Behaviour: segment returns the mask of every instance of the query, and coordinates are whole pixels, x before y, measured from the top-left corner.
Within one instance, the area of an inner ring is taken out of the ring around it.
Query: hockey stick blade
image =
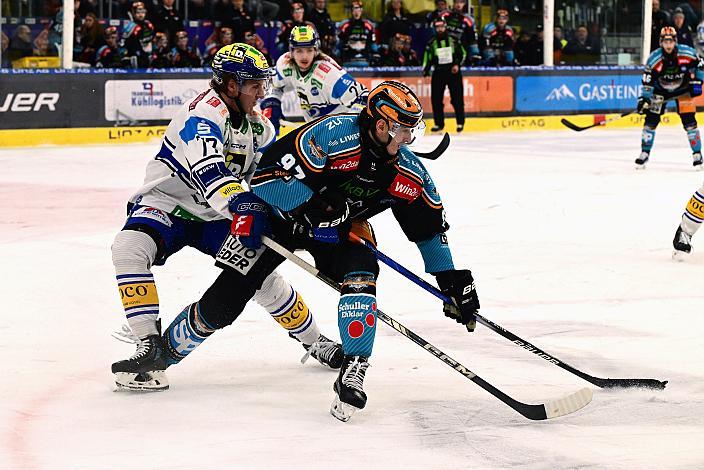
[[[426,153],[422,152],[412,152],[420,158],[431,160],[436,160],[446,151],[449,146],[450,142],[450,137],[448,133],[445,133],[441,141],[435,149],[431,151]]]
[[[601,388],[617,388],[638,387],[656,389],[664,389],[668,382],[654,379],[631,378],[627,379],[614,379],[595,377],[584,372],[558,359],[554,356],[546,352],[501,326],[486,318],[477,312],[475,315],[476,321],[524,349],[549,362]],[[428,292],[445,302],[452,301],[435,287],[380,251],[375,247],[351,232],[349,236],[351,241],[365,246],[375,253],[379,260]]]
[[[565,126],[572,130],[579,132],[595,127],[604,126],[609,123],[630,115],[636,111],[629,111],[618,116],[612,117],[596,123],[586,126],[579,126],[571,122],[564,118],[560,122]]]
[[[533,420],[544,420],[558,417],[573,413],[587,405],[592,399],[591,389],[585,388],[559,399],[550,400],[542,404],[527,404],[514,399],[480,377],[424,339],[377,308],[377,315],[383,322],[433,355],[447,365],[494,396],[526,418]],[[270,238],[263,236],[262,240],[264,244],[282,256],[314,276],[335,290],[340,292],[340,285],[313,266]]]

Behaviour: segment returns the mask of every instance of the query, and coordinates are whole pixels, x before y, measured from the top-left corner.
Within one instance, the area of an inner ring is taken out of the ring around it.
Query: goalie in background
[[[660,33],[660,48],[653,51],[647,61],[642,79],[643,92],[637,103],[638,112],[646,115],[641,140],[641,154],[635,161],[637,170],[644,168],[649,159],[655,136],[656,129],[664,112],[668,101],[675,100],[677,108],[691,148],[693,165],[697,170],[702,168],[701,140],[695,115],[696,107],[693,98],[702,94],[702,81],[704,77],[704,60],[699,58],[695,50],[691,46],[677,44],[677,32],[672,26],[665,26]]]

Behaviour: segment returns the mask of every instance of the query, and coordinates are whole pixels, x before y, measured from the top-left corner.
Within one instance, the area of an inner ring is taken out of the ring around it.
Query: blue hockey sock
[[[178,315],[166,329],[163,334],[163,338],[167,348],[167,366],[178,363],[196,348],[209,336],[216,330],[206,324],[199,312],[199,308],[197,303],[188,306]]]
[[[338,324],[344,353],[348,355],[369,357],[372,352],[376,328],[377,312],[375,292],[376,288],[374,274],[366,272],[355,272],[347,275],[343,282],[338,309]]]
[[[642,131],[641,143],[641,147],[642,151],[649,153],[652,148],[655,136],[655,129],[647,128],[649,127],[644,127]]]
[[[691,148],[693,153],[700,152],[701,150],[701,142],[700,133],[697,127],[691,130],[687,130],[687,135],[689,142]]]

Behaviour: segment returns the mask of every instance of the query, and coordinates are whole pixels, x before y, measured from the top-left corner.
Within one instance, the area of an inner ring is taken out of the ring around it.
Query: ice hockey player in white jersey
[[[263,114],[270,119],[278,134],[282,116],[281,101],[285,92],[293,91],[297,96],[306,122],[331,114],[347,112],[359,113],[366,105],[368,90],[335,62],[332,58],[321,52],[319,36],[312,26],[297,26],[291,31],[289,43],[290,51],[279,57],[276,64],[276,74],[273,79],[273,88],[260,104]]]
[[[237,318],[247,300],[253,296],[292,337],[301,342],[311,356],[331,368],[339,369],[342,361],[341,347],[321,334],[311,313],[299,294],[276,273],[248,284],[223,286],[212,285],[210,289],[223,289],[222,295],[244,299],[239,311],[221,307],[210,299],[209,312],[218,312],[206,321],[199,316],[200,303],[191,304],[182,311],[165,331],[162,338],[158,323],[159,299],[151,268],[165,263],[171,255],[188,245],[215,258],[231,229],[233,196],[249,192],[248,184],[262,150],[275,140],[274,128],[266,117],[254,110],[256,101],[264,97],[274,72],[260,52],[247,44],[235,43],[221,48],[212,61],[213,77],[211,87],[183,106],[169,124],[157,155],[147,166],[145,183],[129,201],[127,221],[112,245],[113,262],[120,294],[127,320],[139,346],[134,356],[111,365],[118,387],[135,390],[162,390],[169,387],[164,370],[182,359],[216,330],[227,326]],[[259,269],[253,260],[257,247],[240,245],[230,248],[239,268],[245,270]]]

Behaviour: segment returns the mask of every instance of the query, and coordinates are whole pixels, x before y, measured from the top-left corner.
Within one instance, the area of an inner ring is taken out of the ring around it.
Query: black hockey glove
[[[648,109],[649,109],[650,105],[650,99],[648,98],[643,97],[639,97],[637,104],[637,112],[640,114],[645,114]]]
[[[310,236],[318,241],[329,243],[336,243],[346,240],[350,227],[348,219],[349,215],[349,207],[344,196],[338,193],[327,193],[323,195],[316,194],[303,206],[299,212],[300,216],[310,228]]]
[[[472,275],[469,270],[450,270],[434,273],[441,291],[453,300],[454,304],[444,303],[443,309],[446,316],[453,319],[459,323],[466,325],[468,331],[474,331],[476,324],[476,314],[480,307]]]
[[[694,97],[702,95],[702,80],[695,79],[691,79],[689,83],[689,93],[691,97]]]

